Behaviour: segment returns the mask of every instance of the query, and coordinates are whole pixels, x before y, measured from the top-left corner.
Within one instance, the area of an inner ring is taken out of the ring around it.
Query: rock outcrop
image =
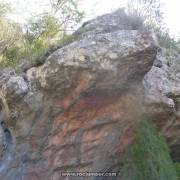
[[[2,156],[0,159],[0,179],[7,180],[50,180],[73,179],[76,177],[70,176],[65,176],[64,172],[114,172],[118,171],[121,156],[125,151],[128,145],[132,143],[133,139],[133,127],[144,117],[152,117],[169,142],[173,149],[174,146],[180,146],[178,136],[178,131],[173,130],[178,128],[179,114],[180,73],[178,66],[180,66],[179,57],[175,56],[167,58],[162,52],[153,33],[145,28],[137,26],[132,18],[128,16],[121,11],[118,11],[112,14],[108,14],[86,23],[75,34],[77,37],[75,41],[57,50],[49,56],[43,65],[28,69],[25,74],[17,74],[14,72],[2,72],[0,76],[0,83],[1,115],[0,144],[4,147]],[[109,177],[106,179],[120,179],[120,177]],[[97,177],[90,176],[85,179],[96,179]]]
[[[146,104],[148,108],[147,113],[148,115],[152,115],[155,122],[160,128],[162,132],[168,141],[172,152],[172,156],[175,161],[180,161],[180,131],[178,130],[180,126],[180,99],[180,57],[177,53],[173,52],[169,52],[163,49],[157,55],[154,64],[150,71],[145,75],[143,82],[145,89],[146,100]]]

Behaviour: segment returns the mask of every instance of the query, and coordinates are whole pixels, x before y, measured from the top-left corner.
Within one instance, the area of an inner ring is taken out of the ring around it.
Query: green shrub
[[[122,179],[125,180],[177,180],[177,177],[175,169],[172,160],[170,156],[168,147],[164,138],[159,135],[155,128],[151,123],[147,121],[143,121],[138,125],[136,130],[135,133],[135,137],[134,142],[129,148],[125,157],[125,163],[123,168],[122,169],[121,173],[123,177]]]
[[[71,42],[73,40],[72,37],[67,35],[67,31],[71,31],[76,24],[80,22],[83,17],[83,12],[79,11],[78,2],[70,0],[60,1],[51,1],[52,11],[44,12],[41,14],[31,17],[27,23],[22,29],[21,25],[12,21],[7,18],[7,12],[9,12],[9,6],[0,1],[0,61],[0,69],[7,68],[5,67],[17,68],[21,62],[30,61],[31,64],[39,65],[43,63],[47,57],[48,52],[54,51],[54,47],[58,47]]]
[[[180,163],[175,163],[176,170],[177,174],[178,180],[180,180]]]

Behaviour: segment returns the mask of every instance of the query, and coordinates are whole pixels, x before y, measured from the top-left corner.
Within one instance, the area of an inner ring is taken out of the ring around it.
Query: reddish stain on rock
[[[110,156],[118,152],[123,152],[126,148],[133,140],[133,126],[129,127],[125,130],[122,131],[128,122],[128,118],[132,120],[133,113],[138,114],[133,107],[136,100],[135,96],[124,93],[122,97],[122,92],[111,92],[110,94],[104,93],[93,92],[83,96],[79,99],[70,107],[64,112],[58,115],[54,120],[53,127],[52,129],[56,129],[56,131],[51,137],[50,135],[48,149],[55,149],[51,151],[46,151],[44,154],[47,158],[49,162],[49,167],[57,167],[61,169],[66,168],[64,169],[68,170],[68,168],[77,170],[77,169],[81,170],[80,166],[88,167],[89,171],[93,166],[88,165],[90,164],[97,163],[97,157],[101,159],[101,155],[105,155]],[[130,115],[127,113],[132,112]],[[120,127],[118,130],[118,126]]]
[[[131,143],[132,145],[134,138],[134,128],[132,124],[131,126],[127,127],[124,131],[122,135],[120,137],[118,144],[116,148],[118,153],[124,153],[124,152]]]

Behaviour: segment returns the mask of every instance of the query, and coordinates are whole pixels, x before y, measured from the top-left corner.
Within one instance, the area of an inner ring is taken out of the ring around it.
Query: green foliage
[[[26,60],[35,61],[39,58],[45,53],[47,49],[57,43],[58,43],[59,39],[62,39],[62,34],[60,30],[60,26],[58,21],[55,17],[48,13],[44,13],[37,18],[34,17],[30,19],[28,23],[28,27],[26,28],[26,32],[24,35],[24,46],[19,49],[15,54],[11,54],[15,52],[11,51],[10,53],[14,59],[14,62],[18,62],[17,63],[21,60],[26,59]]]
[[[22,39],[22,32],[20,28],[16,23],[12,22],[5,17],[7,13],[8,11],[9,13],[10,7],[8,5],[0,1],[0,54],[4,53],[8,48],[14,48],[15,46],[20,44]]]
[[[135,21],[135,23],[139,24],[138,20],[138,16],[139,17],[147,27],[153,29],[154,31],[157,35],[159,43],[161,46],[170,50],[180,50],[179,46],[175,40],[169,35],[168,29],[164,23],[163,15],[161,7],[162,6],[160,0],[129,0],[128,7],[128,13],[132,16],[137,17]]]
[[[3,3],[1,3],[0,6],[0,67],[3,68],[5,67],[13,64],[13,60],[14,56],[16,56],[17,52],[17,48],[18,49],[22,47],[24,43],[22,30],[18,24],[13,22],[6,18],[6,14],[9,12],[10,8],[7,4]]]
[[[49,55],[59,48],[60,48],[76,40],[77,38],[76,36],[72,35],[64,35],[63,38],[59,39],[56,43],[55,45],[52,45],[47,48],[45,48],[43,52],[37,54],[39,55],[35,57],[30,61],[34,61],[34,65],[37,66],[38,66],[44,63],[44,62]]]
[[[159,33],[157,30],[157,34],[156,32],[158,39],[158,41],[161,47],[163,47],[169,50],[174,50],[178,52],[180,52],[180,48],[179,44],[180,45],[178,41],[176,41],[171,37],[170,36],[168,32],[169,31],[165,31],[163,32],[159,31]]]
[[[10,6],[6,3],[5,3],[0,0],[0,18],[4,17],[7,13],[11,11],[11,10]]]
[[[44,13],[36,17],[31,17],[28,22],[28,24],[26,28],[26,39],[30,41],[31,42],[35,40],[35,39],[44,38],[52,39],[53,38],[59,33],[60,29],[61,28],[57,18],[55,18],[52,14],[48,13]]]
[[[164,138],[159,135],[156,130],[151,123],[147,121],[144,121],[140,123],[135,132],[135,137],[134,142],[128,150],[125,160],[125,164],[122,170],[123,180],[177,180],[177,177],[175,169],[169,153],[169,150],[165,141]]]
[[[163,17],[162,14],[163,14],[161,10],[161,5],[160,0],[130,0],[128,4],[128,12],[131,14],[141,17],[143,17],[144,23],[152,27],[156,26],[161,27],[162,25],[162,21]]]
[[[176,170],[178,178],[178,180],[180,180],[180,163],[175,163]]]
[[[84,12],[79,10],[78,5],[79,0],[51,0],[51,2],[52,8],[56,16],[58,16],[59,19],[61,19],[61,27],[62,25],[63,29],[67,29],[66,30],[70,28],[71,29],[79,23],[82,19],[84,15]]]
[[[22,30],[18,24],[12,22],[6,18],[6,14],[10,9],[8,5],[3,3],[0,4],[0,68],[9,67],[14,67],[22,61],[27,60],[31,61],[44,62],[44,58],[45,58],[47,54],[46,52],[50,49],[56,45],[60,46],[66,42],[68,42],[71,36],[67,36],[67,28],[71,28],[78,23],[79,23],[83,16],[83,13],[78,10],[78,5],[77,1],[71,0],[58,0],[60,1],[51,0],[53,12],[45,12],[35,17],[31,17],[28,22],[26,27]],[[26,30],[25,34],[23,30]]]
[[[2,53],[7,50],[5,49],[16,47],[14,46],[19,46],[22,42],[22,32],[20,28],[17,24],[12,22],[5,19],[0,19],[0,53]]]

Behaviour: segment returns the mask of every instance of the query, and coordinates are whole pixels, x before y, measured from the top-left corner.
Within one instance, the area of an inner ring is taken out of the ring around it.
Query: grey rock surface
[[[172,154],[177,154],[173,156],[174,160],[178,160],[180,154],[175,153],[180,151],[179,147],[180,141],[180,131],[177,129],[180,125],[180,103],[179,99],[180,95],[180,56],[174,51],[170,51],[163,49],[157,54],[154,64],[149,72],[145,76],[143,82],[144,87],[145,91],[145,100],[150,110],[146,112],[153,115],[155,121],[161,128],[164,135],[167,139],[172,150]],[[160,68],[157,66],[157,62],[161,64]]]

